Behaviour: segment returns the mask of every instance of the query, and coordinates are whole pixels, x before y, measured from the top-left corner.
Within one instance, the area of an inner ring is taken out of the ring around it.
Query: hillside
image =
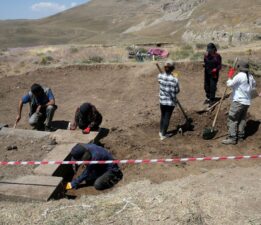
[[[260,40],[261,26],[260,14],[261,6],[260,0],[251,0],[247,1],[239,0],[233,0],[229,1],[223,0],[218,1],[210,0],[145,0],[141,1],[135,0],[93,0],[90,2],[79,6],[50,17],[38,20],[31,20],[0,21],[0,47],[6,47],[29,46],[51,44],[79,43],[86,44],[106,44],[162,42],[180,43],[181,41],[190,42],[206,42],[212,40],[228,44],[236,44]]]

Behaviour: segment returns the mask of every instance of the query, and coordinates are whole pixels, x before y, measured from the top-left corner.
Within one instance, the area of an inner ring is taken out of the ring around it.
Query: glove
[[[231,79],[232,79],[236,71],[235,68],[230,68],[228,74],[228,78]]]
[[[217,76],[217,69],[215,68],[211,71],[214,78],[218,77]]]
[[[90,126],[89,128],[88,126],[87,128],[83,130],[83,134],[89,134],[91,130]]]
[[[72,188],[72,186],[70,182],[69,181],[66,185],[65,190],[71,190]]]

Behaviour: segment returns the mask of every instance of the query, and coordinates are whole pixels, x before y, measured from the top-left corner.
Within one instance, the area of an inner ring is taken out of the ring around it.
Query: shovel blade
[[[202,136],[204,140],[209,140],[214,138],[218,131],[213,129],[214,128],[205,128],[203,132],[203,135]]]

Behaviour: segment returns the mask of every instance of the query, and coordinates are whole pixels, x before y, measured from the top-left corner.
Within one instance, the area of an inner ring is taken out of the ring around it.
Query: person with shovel
[[[204,103],[205,104],[209,104],[209,106],[211,106],[216,103],[216,98],[215,96],[219,77],[219,73],[222,67],[222,59],[221,55],[217,53],[217,49],[215,45],[216,44],[210,43],[207,46],[207,52],[204,57],[204,66],[205,70],[204,75],[204,87],[206,95],[206,99]]]
[[[164,69],[165,69],[165,73],[160,73],[158,76],[158,81],[160,85],[160,91],[159,95],[160,99],[160,108],[161,112],[160,127],[160,133],[159,131],[160,140],[164,140],[172,135],[167,134],[167,130],[169,125],[169,123],[171,116],[176,104],[176,96],[180,91],[178,79],[172,75],[172,73],[175,69],[175,65],[173,61],[172,60],[168,60],[165,64]]]
[[[229,78],[227,82],[227,86],[232,88],[232,103],[230,107],[228,119],[228,125],[229,129],[228,131],[229,135],[226,139],[222,141],[223,144],[230,145],[230,144],[235,145],[239,141],[244,140],[245,136],[246,118],[248,109],[251,104],[251,97],[252,99],[251,92],[255,89],[256,83],[253,77],[249,71],[249,62],[240,60],[237,67],[239,71],[233,78],[233,73],[229,73]]]

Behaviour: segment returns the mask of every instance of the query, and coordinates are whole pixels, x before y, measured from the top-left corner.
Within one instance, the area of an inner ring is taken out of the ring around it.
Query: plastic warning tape
[[[79,164],[77,165],[84,164],[88,164],[86,165],[93,164],[143,164],[164,163],[177,163],[181,162],[202,161],[216,161],[233,160],[254,159],[261,159],[261,155],[253,155],[251,156],[233,156],[211,157],[196,157],[184,158],[162,159],[144,159],[139,160],[139,159],[135,160],[129,159],[131,160],[117,160],[95,161],[0,161],[0,166],[11,165],[63,165],[68,165]]]

